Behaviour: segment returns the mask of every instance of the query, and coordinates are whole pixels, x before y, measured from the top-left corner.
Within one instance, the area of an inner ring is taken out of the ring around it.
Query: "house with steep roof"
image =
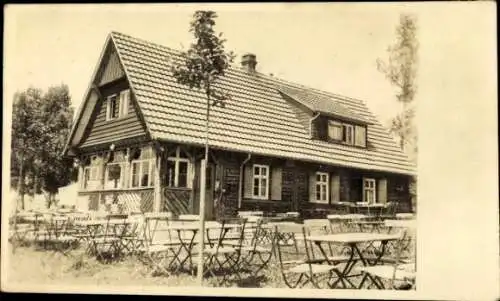
[[[365,202],[374,203],[397,202],[399,211],[410,211],[409,181],[415,172],[415,168],[363,101],[314,89],[259,73],[255,69],[257,61],[255,54],[243,55],[240,66],[232,66],[218,85],[232,96],[224,108],[214,106],[211,110],[209,135],[210,155],[207,175],[206,218],[214,218],[216,214],[233,215],[239,210],[260,210],[270,212],[300,211],[304,214],[316,209],[330,210],[339,202]],[[178,84],[171,72],[170,65],[181,59],[179,51],[113,31],[107,38],[98,63],[72,129],[64,154],[75,158],[79,165],[79,177],[78,204],[86,204],[90,210],[110,210],[114,208],[134,212],[169,211],[175,214],[199,214],[200,168],[204,153],[206,113],[206,100],[204,92]]]

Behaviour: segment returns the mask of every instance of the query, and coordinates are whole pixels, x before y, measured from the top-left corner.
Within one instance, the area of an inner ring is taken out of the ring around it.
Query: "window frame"
[[[376,179],[372,178],[363,178],[363,187],[362,191],[363,191],[362,197],[362,201],[365,202],[367,202],[371,204],[376,204],[377,202],[377,184]],[[367,201],[366,193],[367,191],[371,191],[373,194],[373,200],[371,203],[368,199]],[[367,187],[366,183],[370,183],[373,184],[373,187]]]
[[[146,159],[140,159],[132,160],[130,164],[129,177],[129,187],[132,188],[150,188],[154,187],[154,178],[155,166],[155,162],[154,158],[148,158]],[[143,163],[148,163],[148,185],[142,185],[143,167]],[[139,177],[137,186],[134,186],[133,178],[134,174],[133,172],[134,168],[133,169],[134,164],[138,164],[139,165],[138,172]]]
[[[252,169],[252,198],[257,199],[265,200],[269,199],[269,186],[270,180],[269,182],[270,174],[270,169],[269,165],[259,164],[253,164]],[[262,182],[264,180],[266,180],[265,190],[265,194],[261,196]],[[258,193],[256,196],[255,191],[255,179],[258,179]],[[255,168],[259,168],[259,173],[257,176],[255,173]],[[263,169],[266,171],[265,175],[261,174]]]
[[[120,114],[120,98],[118,93],[114,93],[106,97],[106,121],[110,121],[118,119]],[[113,114],[117,105],[118,105],[118,112],[117,116],[113,116]],[[114,98],[115,100],[115,104],[113,108],[112,107],[112,101],[110,101]]]
[[[185,188],[190,189],[192,188],[192,184],[190,180],[191,176],[191,162],[188,158],[180,157],[181,151],[180,147],[178,147],[175,152],[175,156],[171,156],[167,158],[167,162],[174,162],[174,185],[172,186],[170,185],[169,180],[168,178],[166,180],[165,186],[167,187],[174,188]],[[186,184],[186,186],[179,186],[180,164],[182,162],[187,163]],[[168,177],[168,172],[167,170],[167,178]]]
[[[328,172],[324,172],[318,171],[315,173],[315,177],[314,190],[315,188],[314,198],[310,200],[312,203],[325,204],[329,204],[330,199],[329,198],[330,194],[329,187],[330,176]],[[324,190],[320,188],[320,199],[316,198],[318,197],[318,185],[325,188]],[[324,182],[322,179],[323,176],[326,176],[326,180]],[[323,200],[322,196],[324,196],[326,200]],[[320,178],[319,182],[318,180],[318,175]],[[324,195],[322,195],[323,193],[324,191]]]
[[[345,144],[350,145],[354,145],[355,139],[355,126],[352,124],[346,123],[342,123],[343,130],[342,142]],[[348,135],[347,135],[349,131],[346,129],[350,129],[350,140],[348,139]]]
[[[117,190],[124,189],[124,177],[125,179],[124,172],[124,163],[122,162],[110,162],[112,163],[108,163],[105,165],[104,178],[103,188],[107,190]],[[121,166],[120,167],[120,175],[118,183],[119,183],[119,187],[108,188],[107,186],[109,174],[109,167],[115,165]]]
[[[327,135],[328,139],[335,141],[342,141],[343,135],[343,123],[335,120],[328,120],[327,129]],[[331,127],[335,127],[340,129],[340,136],[339,138],[335,138],[330,135],[330,128],[333,128]]]
[[[83,168],[83,174],[82,178],[81,189],[86,190],[93,190],[88,188],[88,182],[98,180],[98,175],[99,167],[94,165],[89,165],[84,167]],[[86,178],[87,170],[88,172],[89,177],[87,180]],[[95,176],[96,177],[92,177],[92,173],[94,170]]]

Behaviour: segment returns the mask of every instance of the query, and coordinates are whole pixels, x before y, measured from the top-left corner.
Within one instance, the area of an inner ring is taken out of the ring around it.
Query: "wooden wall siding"
[[[187,214],[191,213],[190,206],[191,189],[184,189],[174,188],[176,189],[168,188],[163,188],[162,193],[161,208],[164,208],[160,211],[165,211],[172,212],[174,215]]]
[[[222,209],[218,213],[219,215],[228,216],[236,216],[238,211],[238,202],[239,180],[239,166],[238,161],[232,160],[221,163],[223,164],[223,177],[222,181],[224,186],[223,186],[226,191],[221,201],[221,205]]]
[[[120,61],[117,53],[114,47],[109,47],[107,54],[103,60],[100,71],[100,77],[97,81],[99,85],[103,85],[125,76],[125,74]]]
[[[115,119],[110,121],[106,121],[106,97],[110,95],[118,92],[128,87],[126,80],[121,80],[119,81],[107,86],[101,87],[101,92],[104,99],[99,100],[95,108],[94,116],[89,123],[87,133],[80,147],[86,147],[88,146],[112,142],[125,139],[146,137],[146,132],[145,127],[139,118],[138,114],[133,104],[133,96],[131,93],[131,99],[129,106],[128,114],[124,117]]]

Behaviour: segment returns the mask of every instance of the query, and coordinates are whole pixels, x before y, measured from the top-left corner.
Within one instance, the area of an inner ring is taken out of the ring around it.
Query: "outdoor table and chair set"
[[[367,214],[347,212],[328,216],[322,219],[307,219],[300,222],[298,212],[289,212],[273,217],[264,217],[262,211],[240,212],[238,216],[205,222],[205,233],[199,233],[199,217],[195,215],[182,215],[175,217],[169,212],[117,215],[82,212],[58,213],[19,213],[11,237],[13,241],[29,241],[34,242],[46,249],[50,248],[65,255],[81,244],[86,253],[104,262],[123,259],[129,256],[135,256],[147,266],[152,274],[173,275],[186,272],[195,275],[199,255],[199,236],[204,235],[203,261],[205,277],[219,277],[220,284],[243,280],[241,275],[262,276],[264,270],[279,271],[285,285],[291,288],[310,286],[317,288],[397,288],[404,284],[413,288],[415,276],[415,246],[414,219],[410,216],[391,214],[385,217],[382,212],[374,217]]]

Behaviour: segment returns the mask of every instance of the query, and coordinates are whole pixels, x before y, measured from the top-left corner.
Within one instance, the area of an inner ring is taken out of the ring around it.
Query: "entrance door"
[[[214,218],[214,206],[215,176],[215,165],[211,163],[207,164],[206,183],[205,208],[205,219],[210,220]],[[199,215],[200,203],[201,176],[201,162],[197,162],[196,166],[197,180],[198,178],[197,184],[194,203],[194,213]]]

